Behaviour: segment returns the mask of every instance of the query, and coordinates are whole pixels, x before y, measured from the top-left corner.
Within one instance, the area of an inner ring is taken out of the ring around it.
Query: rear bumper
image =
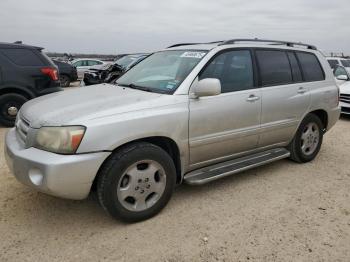
[[[102,152],[85,154],[71,155],[61,155],[48,152],[34,148],[25,148],[17,138],[15,127],[6,134],[5,143],[5,156],[9,168],[18,181],[36,190],[52,195],[64,198],[78,200],[86,198],[90,191],[92,183],[103,161],[109,156],[110,152]]]

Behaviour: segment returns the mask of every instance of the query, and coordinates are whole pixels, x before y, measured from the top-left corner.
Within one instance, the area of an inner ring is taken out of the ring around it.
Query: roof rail
[[[214,42],[202,43],[181,43],[172,45],[168,47],[167,48],[167,49],[170,48],[182,46],[193,45],[209,44],[213,44],[225,42],[223,41],[212,41]]]
[[[219,46],[224,45],[234,44],[238,42],[258,42],[271,43],[279,45],[285,45],[290,47],[294,47],[295,45],[300,46],[304,46],[308,48],[308,49],[317,50],[317,47],[313,45],[303,43],[299,42],[293,42],[276,40],[272,40],[260,39],[257,38],[253,39],[233,39],[225,41],[224,41],[221,43],[219,43]]]

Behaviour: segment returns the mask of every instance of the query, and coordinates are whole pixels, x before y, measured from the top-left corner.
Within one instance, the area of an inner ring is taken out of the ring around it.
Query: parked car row
[[[101,205],[111,216],[130,222],[147,219],[159,213],[169,201],[176,185],[183,183],[199,185],[246,170],[287,158],[299,163],[311,162],[319,153],[325,133],[333,127],[339,118],[339,90],[332,71],[324,56],[312,45],[291,42],[251,39],[234,39],[204,44],[177,44],[149,55],[126,72],[113,83],[90,86],[49,95],[25,103],[17,115],[16,126],[6,134],[5,151],[8,166],[19,181],[36,190],[59,197],[71,199],[85,199],[94,189]],[[56,68],[50,67],[40,71],[44,76],[58,78]]]
[[[0,124],[7,126],[13,126],[18,112],[21,106],[27,101],[33,98],[54,92],[62,91],[61,87],[69,87],[71,83],[84,78],[84,72],[89,71],[84,81],[87,85],[114,81],[125,72],[144,58],[147,54],[124,55],[113,64],[94,59],[76,59],[71,62],[65,62],[54,59],[52,60],[46,56],[41,47],[25,45],[20,42],[14,43],[0,43]]]
[[[146,57],[149,54],[136,54],[132,55],[127,55],[117,60],[111,64],[106,65],[100,69],[95,69],[93,68],[85,72],[83,80],[86,85],[91,85],[103,83],[111,83],[117,79],[128,70]]]

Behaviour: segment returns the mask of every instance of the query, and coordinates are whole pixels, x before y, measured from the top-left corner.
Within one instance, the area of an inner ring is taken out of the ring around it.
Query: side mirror
[[[348,81],[349,79],[350,78],[346,75],[340,75],[336,77],[337,80],[344,81]]]
[[[191,89],[192,94],[191,94],[193,98],[197,98],[207,96],[213,96],[221,94],[221,84],[219,79],[212,78],[208,78],[199,81],[195,83],[194,84]]]

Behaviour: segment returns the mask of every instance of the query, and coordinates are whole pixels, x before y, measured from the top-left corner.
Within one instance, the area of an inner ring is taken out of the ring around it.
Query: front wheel
[[[160,212],[170,199],[176,182],[176,173],[174,164],[169,154],[159,147],[149,143],[136,143],[125,147],[112,155],[103,166],[99,174],[97,186],[97,191],[99,202],[106,211],[115,218],[119,218],[128,222],[135,222],[147,219],[155,215]]]
[[[291,154],[290,158],[295,161],[301,163],[312,161],[316,157],[320,150],[322,144],[323,138],[323,132],[324,127],[319,117],[313,114],[308,114],[301,123],[293,140],[289,146],[289,151],[290,149]]]

